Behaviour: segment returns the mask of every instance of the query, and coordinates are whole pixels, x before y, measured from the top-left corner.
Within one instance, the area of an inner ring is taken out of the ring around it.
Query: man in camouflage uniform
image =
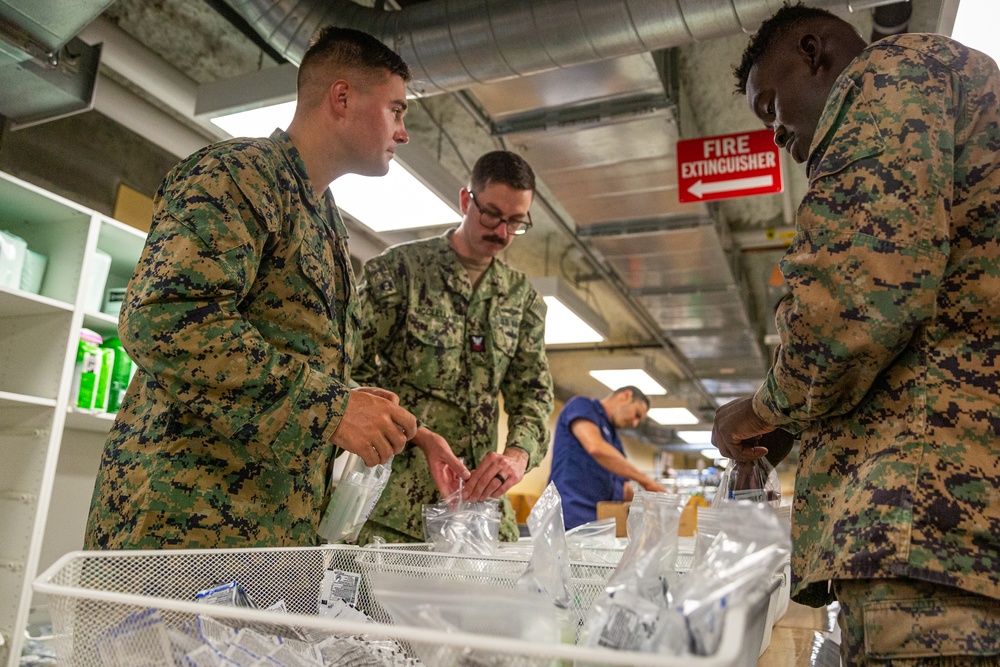
[[[404,126],[406,66],[398,56],[369,35],[351,30],[325,29],[306,53],[299,70],[297,111],[287,133],[276,129],[269,139],[236,139],[207,147],[180,163],[167,177],[156,197],[153,224],[121,312],[120,337],[138,368],[112,430],[101,461],[88,523],[86,547],[101,549],[307,546],[319,542],[315,530],[328,500],[331,461],[340,448],[356,453],[372,466],[398,453],[417,427],[414,417],[395,404],[392,393],[373,389],[350,392],[348,386],[359,343],[358,304],[344,225],[328,190],[331,181],[344,174],[384,175],[397,144],[408,141]]]
[[[439,500],[457,488],[458,477],[468,474],[455,455],[476,468],[464,483],[463,498],[473,501],[502,497],[501,539],[518,539],[517,525],[505,493],[543,458],[547,445],[547,422],[553,407],[552,384],[544,349],[545,303],[523,274],[507,266],[497,256],[531,226],[529,211],[535,185],[532,169],[521,157],[502,150],[483,155],[474,166],[470,185],[460,191],[461,225],[439,237],[395,246],[367,263],[361,288],[364,362],[358,370],[359,378],[398,393],[401,405],[414,413],[421,423],[414,444],[394,459],[391,478],[362,535],[363,542],[376,535],[393,542],[423,540],[421,505]],[[508,428],[505,450],[498,454],[498,393],[503,395]]]
[[[797,6],[781,9],[753,38],[736,73],[752,110],[774,133],[776,143],[808,167],[809,189],[797,214],[797,234],[780,267],[791,290],[775,314],[781,342],[765,384],[754,395],[719,408],[713,438],[724,454],[745,460],[764,453],[753,438],[779,427],[801,434],[793,519],[793,594],[801,601],[818,605],[829,601],[830,588],[841,604],[842,652],[846,664],[997,665],[1000,661],[1000,329],[1000,79],[993,60],[940,35],[901,34],[867,46],[850,25],[824,11]]]

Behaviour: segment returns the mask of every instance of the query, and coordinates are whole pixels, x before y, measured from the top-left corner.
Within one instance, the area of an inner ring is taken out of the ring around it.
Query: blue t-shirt
[[[623,487],[626,479],[607,470],[594,460],[569,429],[575,420],[582,419],[592,422],[600,429],[602,437],[619,451],[624,453],[618,434],[599,400],[578,396],[567,401],[559,416],[553,442],[553,455],[550,481],[554,483],[561,497],[566,530],[596,520],[596,504],[601,501],[620,501],[623,497]]]

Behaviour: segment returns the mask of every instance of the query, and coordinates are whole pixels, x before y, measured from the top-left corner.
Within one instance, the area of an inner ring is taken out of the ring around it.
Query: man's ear
[[[337,79],[330,87],[328,93],[328,97],[331,109],[336,116],[343,117],[346,113],[348,99],[352,91],[349,83],[342,79]]]
[[[799,38],[798,47],[798,54],[810,69],[811,73],[815,74],[821,67],[823,63],[823,41],[821,37],[814,33],[806,33]]]

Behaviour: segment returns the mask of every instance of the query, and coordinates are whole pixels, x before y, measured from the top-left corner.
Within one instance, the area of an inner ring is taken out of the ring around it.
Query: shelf
[[[87,411],[68,408],[65,427],[67,429],[97,433],[108,434],[117,415],[101,411]]]
[[[21,407],[27,406],[42,407],[55,407],[56,401],[52,399],[8,392],[0,391],[0,408]]]
[[[84,327],[99,332],[111,330],[117,332],[118,327],[118,317],[98,312],[87,312],[84,316]]]
[[[47,297],[6,287],[0,285],[0,311],[6,316],[22,316],[45,315],[72,312],[72,305]]]

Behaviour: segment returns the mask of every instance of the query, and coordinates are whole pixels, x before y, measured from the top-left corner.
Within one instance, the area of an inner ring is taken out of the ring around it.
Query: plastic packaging
[[[320,536],[331,543],[346,541],[355,542],[362,527],[374,508],[390,476],[392,457],[385,463],[369,468],[360,457],[352,454],[346,465],[317,531]]]
[[[668,607],[668,592],[675,584],[675,564],[678,551],[677,531],[680,518],[682,498],[674,494],[644,493],[639,496],[643,518],[639,534],[633,536],[616,569],[609,579],[604,592],[592,604],[587,621],[587,644],[591,646],[603,646],[617,649],[655,652],[654,642],[659,632],[661,612]]]
[[[21,275],[20,284],[20,289],[24,291],[36,294],[40,293],[43,280],[48,260],[46,256],[34,251],[29,248],[26,253]]]
[[[84,307],[87,312],[100,312],[104,297],[104,291],[113,260],[110,255],[100,250],[95,250],[89,269],[85,278]]]
[[[554,484],[550,482],[531,510],[527,520],[533,548],[527,568],[518,581],[519,588],[547,595],[558,608],[568,609],[572,601],[573,590],[567,542],[560,495]]]
[[[0,231],[0,286],[19,289],[27,250],[27,244],[22,238],[5,231]]]
[[[688,635],[688,648],[697,655],[711,655],[718,649],[727,608],[738,603],[753,603],[755,596],[770,595],[769,585],[773,574],[790,553],[790,539],[775,511],[766,504],[746,501],[726,501],[718,509],[718,522],[715,536],[688,573],[670,592],[671,610],[683,616]],[[675,645],[676,637],[660,637],[660,649]]]
[[[462,501],[462,486],[458,491],[441,503],[424,505],[422,511],[424,522],[425,541],[433,544],[434,550],[448,553],[490,556],[495,553],[499,540],[499,528],[501,516],[498,501],[490,500],[472,503]]]
[[[102,344],[100,349],[101,359],[100,373],[96,389],[94,408],[98,410],[106,411],[108,407],[116,354],[115,350],[107,347]]]
[[[106,411],[110,413],[116,413],[120,407],[132,375],[134,364],[127,354],[119,338],[111,338],[103,343],[103,347],[114,351],[114,362],[111,374]]]
[[[780,489],[780,483],[775,470],[766,458],[762,457],[749,462],[744,462],[733,460],[722,476],[718,490],[712,504],[713,508],[725,500],[743,500],[768,503],[773,507],[779,506],[781,498]]]
[[[74,376],[73,389],[70,404],[78,408],[89,410],[94,408],[96,403],[98,384],[100,380],[102,357],[100,346],[103,342],[101,336],[95,332],[88,329],[82,329],[78,345]]]

